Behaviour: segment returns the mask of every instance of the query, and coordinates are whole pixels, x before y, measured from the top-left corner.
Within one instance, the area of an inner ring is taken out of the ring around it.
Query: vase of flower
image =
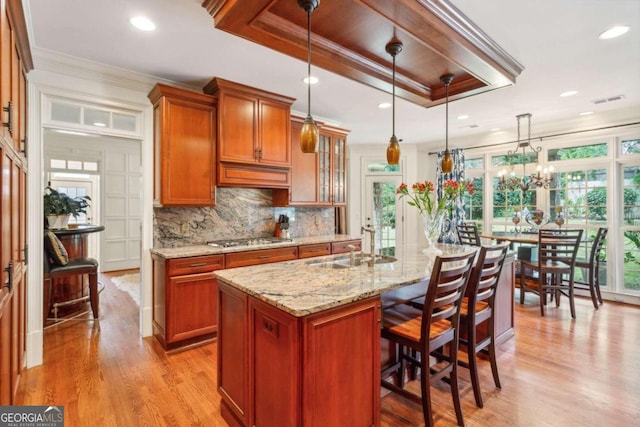
[[[408,205],[416,207],[418,211],[423,219],[424,232],[429,246],[422,252],[425,253],[438,255],[443,253],[435,245],[440,235],[444,219],[452,207],[461,200],[461,196],[467,192],[471,195],[474,193],[473,182],[447,180],[443,183],[441,197],[436,199],[436,191],[434,183],[430,181],[417,182],[410,187],[404,183],[399,186],[396,191],[400,198],[406,197]]]
[[[423,250],[423,253],[428,254],[441,255],[442,251],[434,246],[440,235],[446,211],[442,210],[435,210],[431,212],[422,212],[423,226],[425,237],[427,241],[427,248]]]

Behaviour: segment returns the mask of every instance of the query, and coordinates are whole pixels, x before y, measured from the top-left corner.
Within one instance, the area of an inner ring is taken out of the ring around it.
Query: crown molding
[[[151,75],[141,73],[60,53],[51,50],[33,47],[32,52],[35,70],[45,71],[94,82],[120,87],[126,89],[148,93],[157,82],[186,89],[201,92],[201,88],[186,85]]]

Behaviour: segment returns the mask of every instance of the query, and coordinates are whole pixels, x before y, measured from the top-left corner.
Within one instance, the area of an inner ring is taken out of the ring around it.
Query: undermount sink
[[[320,261],[314,260],[307,262],[307,265],[320,268],[337,269],[342,269],[351,267],[355,267],[363,265],[369,265],[371,258],[368,256],[363,256],[359,254],[354,257],[352,266],[350,257],[342,257],[327,261]],[[397,258],[389,256],[376,256],[374,260],[374,264],[383,264],[397,261]]]

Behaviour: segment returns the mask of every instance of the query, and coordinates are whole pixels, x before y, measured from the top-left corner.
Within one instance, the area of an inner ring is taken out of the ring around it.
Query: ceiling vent
[[[609,102],[618,101],[624,99],[624,95],[617,95],[619,96],[615,96],[606,98],[599,99],[592,101],[595,104],[601,104]]]

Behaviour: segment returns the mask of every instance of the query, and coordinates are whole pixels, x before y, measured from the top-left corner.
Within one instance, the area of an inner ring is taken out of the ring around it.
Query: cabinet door
[[[290,167],[291,163],[290,120],[290,106],[279,103],[261,100],[259,104],[260,108],[260,144],[258,156],[259,164],[282,167]]]
[[[346,204],[346,140],[342,137],[336,136],[333,138],[332,151],[332,201],[334,205],[343,206]]]
[[[6,8],[6,0],[0,0],[0,34],[0,122],[3,124],[8,122],[9,118],[9,113],[3,109],[8,107],[11,100],[11,59],[12,55],[11,30]],[[10,139],[10,134],[6,126],[0,124],[0,136],[4,136],[6,139]]]
[[[321,133],[319,138],[318,159],[318,191],[319,195],[318,200],[319,204],[331,204],[331,192],[332,188],[331,179],[331,136],[326,134]]]
[[[214,204],[215,178],[215,145],[216,111],[214,107],[167,97],[163,101],[162,118],[156,116],[156,120],[162,120],[162,139],[160,156],[161,168],[161,204],[166,205],[193,205],[210,206]]]
[[[198,274],[170,277],[169,282],[169,312],[170,316],[167,322],[167,342],[169,343],[216,332],[217,328],[217,282],[212,273],[202,273]]]
[[[303,153],[299,145],[302,123],[296,121],[291,124],[291,159],[292,157],[291,174],[290,205],[315,205],[318,201],[318,194],[319,190],[318,179],[318,154],[307,153]]]
[[[258,159],[258,130],[257,126],[258,120],[258,99],[244,94],[225,93],[220,97],[219,110],[219,117],[220,123],[218,147],[219,161],[247,163],[256,163]]]
[[[380,300],[376,297],[332,310],[325,311],[305,318],[303,334],[304,338],[303,349],[303,426],[343,426],[345,420],[349,420],[349,426],[379,426],[380,408]],[[340,393],[328,394],[326,390],[335,390],[338,383]]]
[[[12,401],[11,368],[11,360],[12,348],[14,345],[11,340],[12,303],[11,299],[13,295],[0,287],[0,406],[6,406],[11,405]]]
[[[253,404],[249,425],[258,426],[300,426],[300,374],[299,370],[300,362],[300,337],[298,320],[294,317],[289,315],[254,298],[249,298],[249,304],[252,344],[250,349],[252,370],[250,384],[252,384],[250,400]]]

